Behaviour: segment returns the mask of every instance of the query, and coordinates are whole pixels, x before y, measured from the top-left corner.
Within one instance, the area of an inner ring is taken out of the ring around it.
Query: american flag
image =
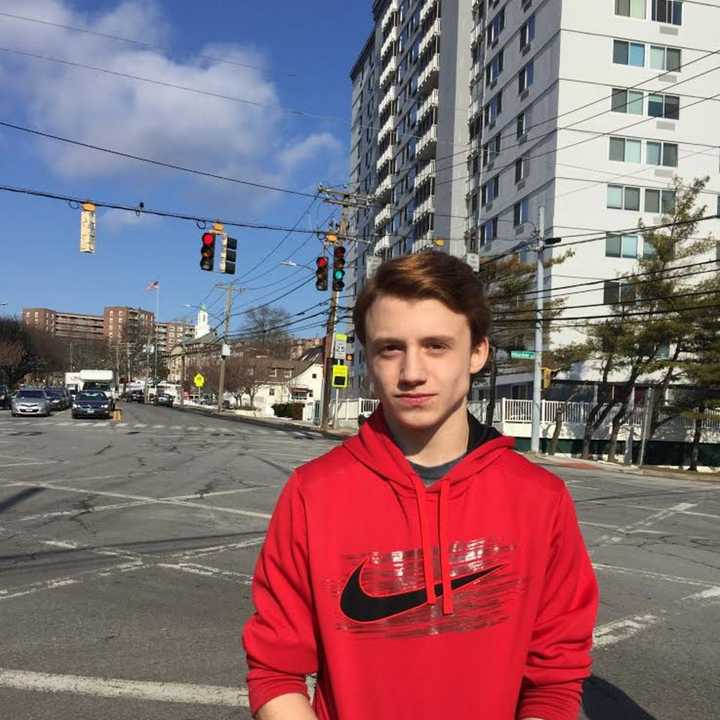
[[[159,289],[159,282],[160,281],[157,280],[150,282],[145,289],[146,291],[157,290]]]

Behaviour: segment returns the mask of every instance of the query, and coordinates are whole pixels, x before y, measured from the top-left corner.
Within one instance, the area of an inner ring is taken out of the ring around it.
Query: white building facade
[[[540,207],[544,210],[544,234],[565,239],[546,253],[561,253],[572,245],[575,255],[546,273],[545,286],[550,296],[567,295],[565,316],[602,315],[621,294],[620,277],[636,270],[638,260],[652,251],[635,227],[662,223],[663,214],[673,210],[673,179],[710,178],[700,201],[711,215],[717,211],[720,189],[719,102],[713,98],[719,72],[714,37],[720,14],[720,7],[707,3],[673,0],[474,0],[387,0],[374,2],[374,55],[378,64],[375,94],[378,104],[376,185],[360,190],[376,194],[375,243],[358,247],[356,291],[367,276],[368,256],[388,257],[432,248],[468,258],[501,253],[536,235]],[[352,388],[361,388],[366,374],[363,354],[357,351]],[[699,223],[698,236],[719,235],[720,225],[716,220]],[[578,338],[568,329],[553,333],[552,343],[558,345]],[[598,280],[584,293],[562,293],[562,287]],[[514,382],[531,382],[530,376],[516,376]],[[597,304],[591,311],[578,307]]]

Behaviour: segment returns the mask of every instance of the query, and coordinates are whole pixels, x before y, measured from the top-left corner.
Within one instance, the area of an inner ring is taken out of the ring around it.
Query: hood
[[[481,425],[469,412],[470,436],[467,454],[451,470],[443,479],[429,487],[425,486],[393,439],[384,417],[380,404],[377,409],[361,428],[358,434],[344,442],[344,446],[356,459],[390,484],[397,495],[413,498],[416,503],[420,529],[426,597],[428,604],[435,604],[441,594],[444,614],[453,614],[452,587],[449,566],[449,541],[452,518],[450,510],[450,500],[461,496],[481,471],[514,447],[514,439],[503,436],[494,429]],[[436,585],[433,567],[433,548],[436,544],[439,548],[441,579]],[[431,505],[437,505],[437,537],[431,537]]]

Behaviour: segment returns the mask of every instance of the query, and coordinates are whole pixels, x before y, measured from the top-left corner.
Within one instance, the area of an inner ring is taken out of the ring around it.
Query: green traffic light
[[[334,270],[333,275],[334,279],[338,281],[342,280],[344,276],[345,272],[342,270]]]

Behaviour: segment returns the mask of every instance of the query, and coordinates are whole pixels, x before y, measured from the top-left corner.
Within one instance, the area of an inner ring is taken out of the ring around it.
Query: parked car
[[[100,417],[108,419],[112,416],[112,409],[109,398],[104,392],[95,390],[78,392],[73,403],[72,410],[72,417],[77,418]]]
[[[11,394],[9,389],[5,384],[0,384],[0,408],[4,409],[8,409],[10,407],[11,399]]]
[[[172,395],[165,393],[160,393],[155,395],[153,400],[153,404],[157,406],[161,406],[172,407],[175,399]]]
[[[144,403],[145,401],[144,390],[135,389],[130,391],[127,395],[127,402],[133,402]]]
[[[25,415],[30,415],[49,416],[51,412],[51,407],[50,400],[43,389],[21,389],[12,397],[11,406],[11,412],[12,416]]]
[[[63,388],[47,387],[45,392],[49,399],[51,408],[53,411],[58,410],[64,410],[70,407],[71,401]]]

